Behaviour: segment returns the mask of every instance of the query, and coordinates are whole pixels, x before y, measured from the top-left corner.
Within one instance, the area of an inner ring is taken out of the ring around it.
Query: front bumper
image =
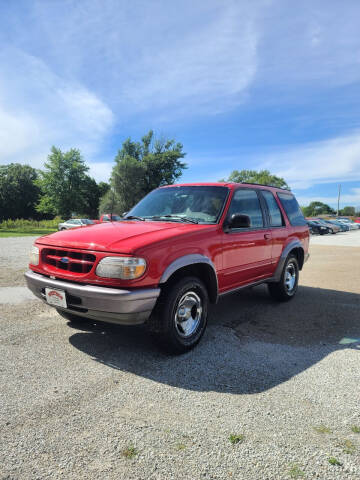
[[[89,285],[82,285],[59,280],[55,280],[30,270],[25,273],[25,278],[29,289],[39,298],[45,301],[45,287],[60,289],[66,291],[68,309],[57,307],[56,308],[65,312],[95,320],[126,325],[132,325],[144,323],[148,319],[160,293],[160,289],[156,288],[129,290],[120,289]]]

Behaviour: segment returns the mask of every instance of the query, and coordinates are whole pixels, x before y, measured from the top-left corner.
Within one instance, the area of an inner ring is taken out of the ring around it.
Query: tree
[[[82,190],[82,202],[75,211],[83,216],[91,218],[97,218],[98,214],[99,204],[100,199],[104,190],[104,186],[96,183],[94,179],[86,175],[83,180],[81,188]],[[102,185],[104,182],[101,182]]]
[[[35,182],[37,178],[37,171],[29,165],[11,164],[0,166],[0,221],[5,219],[28,218],[34,218],[37,214],[35,207],[38,201],[39,195],[39,189]]]
[[[313,201],[307,206],[302,208],[305,217],[311,217],[323,214],[333,214],[336,212],[330,206],[322,202],[318,201]]]
[[[183,170],[187,165],[180,160],[185,156],[182,144],[168,139],[155,139],[152,129],[141,140],[141,142],[134,142],[129,138],[124,142],[115,159],[116,164],[113,169],[111,179],[113,191],[108,191],[102,199],[100,207],[102,211],[108,211],[114,202],[114,211],[121,213],[128,210],[138,202],[141,198],[154,189],[162,185],[173,184],[177,178],[181,176]]]
[[[355,207],[351,206],[345,206],[342,210],[341,208],[340,214],[346,216],[355,216]]]
[[[40,213],[57,214],[65,218],[71,216],[72,212],[85,213],[96,212],[99,200],[99,194],[98,187],[95,181],[86,174],[89,168],[85,163],[78,149],[71,149],[66,152],[62,152],[59,148],[52,147],[51,152],[45,165],[45,170],[40,172],[38,184],[42,192],[42,196],[38,204],[37,209]]]
[[[283,188],[290,190],[290,188],[284,179],[275,175],[270,173],[270,171],[266,170],[262,170],[258,171],[254,170],[243,170],[239,171],[237,170],[233,170],[227,179],[219,180],[223,182],[226,181],[240,183],[251,183],[260,184],[278,187]]]

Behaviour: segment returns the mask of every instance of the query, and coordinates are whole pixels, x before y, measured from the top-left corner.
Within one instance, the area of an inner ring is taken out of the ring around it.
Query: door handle
[[[264,236],[265,239],[268,240],[271,238],[271,234],[265,233]]]

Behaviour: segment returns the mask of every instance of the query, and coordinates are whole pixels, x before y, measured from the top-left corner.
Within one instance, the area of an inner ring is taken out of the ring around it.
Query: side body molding
[[[291,251],[296,248],[300,248],[304,250],[303,246],[299,240],[293,240],[285,247],[281,255],[274,275],[272,280],[273,282],[277,282],[280,280],[282,271],[285,263],[286,259]]]
[[[172,262],[165,270],[162,275],[159,283],[162,284],[166,282],[171,276],[173,274],[178,270],[185,267],[192,266],[198,264],[205,264],[209,266],[212,272],[209,276],[210,278],[208,280],[212,285],[215,295],[215,302],[217,301],[218,291],[218,282],[216,270],[214,265],[210,258],[206,256],[199,254],[191,254],[180,257]]]

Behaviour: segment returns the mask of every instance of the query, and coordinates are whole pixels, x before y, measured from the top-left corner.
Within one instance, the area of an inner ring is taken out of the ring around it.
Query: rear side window
[[[296,226],[306,226],[307,224],[302,212],[299,206],[297,201],[293,195],[285,193],[277,193],[278,197],[286,213],[288,218],[291,225]]]
[[[280,209],[273,194],[270,191],[262,190],[262,194],[266,202],[268,209],[269,214],[270,226],[276,227],[280,227],[284,225],[284,223]]]
[[[264,225],[261,207],[256,191],[249,189],[239,189],[235,192],[230,205],[228,213],[229,218],[233,214],[244,214],[250,216],[250,228],[256,228],[263,227]]]

